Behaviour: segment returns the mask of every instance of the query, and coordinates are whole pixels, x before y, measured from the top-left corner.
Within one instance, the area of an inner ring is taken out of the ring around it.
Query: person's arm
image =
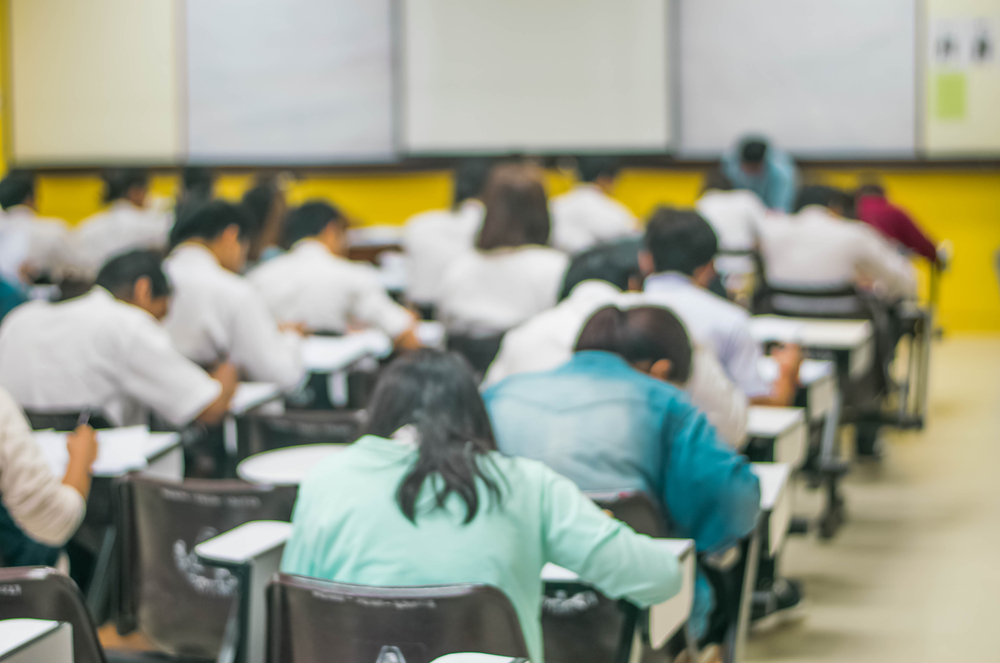
[[[937,251],[935,243],[930,239],[904,210],[893,206],[892,210],[893,224],[900,243],[932,262],[937,261]]]
[[[783,152],[768,159],[768,185],[770,201],[766,201],[771,208],[790,213],[793,207],[798,188],[798,174],[794,160],[788,155]],[[775,149],[770,147],[769,151]]]
[[[680,529],[680,534],[694,539],[699,552],[722,552],[744,537],[756,526],[760,500],[759,484],[747,459],[722,442],[704,415],[689,404],[676,400],[665,414],[661,441],[664,451],[662,455],[663,501],[671,519]]]
[[[856,223],[856,230],[858,237],[854,244],[856,252],[855,268],[862,277],[873,281],[882,290],[878,293],[892,299],[902,297],[915,292],[916,285],[913,267],[908,259],[874,229],[864,224]]]
[[[249,286],[234,308],[235,312],[231,332],[231,353],[229,359],[245,371],[249,379],[276,383],[284,390],[291,391],[299,386],[305,375],[301,354],[301,337],[293,334],[283,334],[260,296]]]
[[[776,361],[779,371],[777,378],[771,384],[771,390],[769,394],[750,399],[754,405],[758,405],[782,407],[789,406],[794,403],[799,384],[798,375],[802,360],[802,354],[800,346],[793,344],[785,344],[772,350],[772,358]]]
[[[718,361],[710,351],[697,346],[693,354],[692,376],[684,388],[690,395],[692,403],[704,412],[723,440],[735,448],[740,446],[745,439],[748,413],[748,398],[726,375]]]
[[[228,412],[233,397],[239,384],[239,369],[230,362],[225,362],[212,371],[211,377],[221,385],[221,390],[218,397],[210,404],[196,417],[196,421],[209,426],[217,424],[222,421]]]
[[[381,330],[392,338],[397,349],[408,350],[424,347],[417,335],[417,327],[418,321],[415,315],[392,299],[378,280],[373,270],[366,270],[362,273],[359,268],[358,279],[358,290],[353,299],[354,305],[351,317],[367,325]]]
[[[85,498],[88,491],[90,466],[96,456],[96,445],[92,433],[81,429],[67,440],[70,459],[65,478],[61,481],[53,473],[24,416],[15,402],[4,392],[0,392],[0,497],[16,523],[29,536],[43,544],[56,547],[64,544],[76,531],[84,517],[86,505]]]
[[[577,573],[581,579],[611,598],[625,598],[644,608],[668,600],[680,591],[682,579],[677,559],[647,536],[638,534],[624,524],[605,514],[570,481],[544,467],[545,482],[542,506],[546,560]]]

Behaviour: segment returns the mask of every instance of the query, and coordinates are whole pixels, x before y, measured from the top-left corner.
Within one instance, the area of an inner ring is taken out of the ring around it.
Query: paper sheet
[[[260,382],[240,382],[230,404],[230,412],[238,416],[262,404],[280,397],[281,393],[280,387],[274,383]]]
[[[133,470],[140,470],[147,467],[146,451],[150,444],[150,432],[146,426],[128,427],[98,431],[97,436],[99,447],[98,456],[93,466],[94,476],[119,476]],[[66,448],[67,433],[48,431],[37,431],[34,437],[41,447],[54,473],[58,476],[64,476],[68,462],[68,452]]]
[[[382,358],[386,357],[392,352],[392,340],[384,333],[374,330],[366,331],[341,337],[309,336],[301,344],[303,363],[308,370],[314,372],[331,372],[345,369],[358,360],[367,356]]]

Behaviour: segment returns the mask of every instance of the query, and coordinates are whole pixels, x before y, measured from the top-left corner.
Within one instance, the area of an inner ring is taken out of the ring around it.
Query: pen
[[[81,412],[76,425],[77,428],[81,426],[86,425],[89,423],[90,416],[91,414],[89,410],[85,410]]]

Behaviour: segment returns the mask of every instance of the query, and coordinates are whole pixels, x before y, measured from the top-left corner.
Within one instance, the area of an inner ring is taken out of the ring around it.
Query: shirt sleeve
[[[722,439],[734,448],[739,447],[745,439],[748,413],[748,400],[745,394],[729,379],[713,354],[703,348],[697,347],[693,355],[692,376],[685,388],[691,396],[692,403],[704,412]]]
[[[770,384],[764,380],[759,371],[759,361],[762,355],[761,347],[751,336],[746,324],[737,324],[731,329],[727,343],[728,347],[724,357],[719,357],[728,375],[732,380],[747,397],[752,398],[766,395],[770,393]]]
[[[61,478],[54,475],[41,449],[34,441],[31,429],[17,405],[6,392],[0,391],[0,495],[15,522],[29,536],[43,544],[55,547],[61,546],[76,532],[85,514],[85,500],[77,490],[61,483]]]
[[[858,222],[857,229],[860,236],[855,244],[858,253],[856,259],[855,268],[862,274],[874,280],[885,296],[891,298],[898,298],[914,292],[916,287],[913,268],[908,259],[874,229]]]
[[[682,535],[694,538],[698,551],[721,552],[748,534],[756,526],[760,502],[759,484],[746,458],[721,441],[706,417],[687,403],[675,400],[666,414],[662,431],[663,459],[662,477],[663,493],[662,497],[672,522],[679,527]]]
[[[395,340],[412,328],[416,321],[412,313],[394,301],[388,294],[375,275],[373,270],[363,269],[359,271],[359,289],[352,313],[352,317],[365,324],[379,329]]]
[[[768,184],[768,194],[766,202],[769,207],[790,213],[793,207],[798,187],[798,178],[795,163],[789,155],[782,153],[769,161]]]
[[[680,591],[682,577],[676,557],[647,536],[638,534],[624,524],[606,515],[570,481],[545,467],[545,481],[542,510],[546,559],[573,572],[611,598],[625,598],[643,607],[666,601]]]
[[[909,248],[930,261],[935,261],[937,257],[937,251],[935,245],[904,210],[893,206],[890,211],[895,234],[903,245]]]
[[[177,351],[166,332],[151,320],[148,325],[143,325],[132,331],[122,354],[122,369],[119,376],[124,390],[130,397],[151,408],[175,426],[183,426],[197,418],[221,393],[221,384],[210,376],[202,369]]]
[[[247,289],[240,301],[235,307],[235,314],[231,331],[231,360],[245,370],[251,380],[277,383],[285,391],[295,390],[305,375],[301,357],[301,339],[291,334],[283,334],[260,296],[247,283]]]

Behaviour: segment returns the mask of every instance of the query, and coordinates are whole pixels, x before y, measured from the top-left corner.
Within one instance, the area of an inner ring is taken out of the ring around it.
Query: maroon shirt
[[[856,204],[856,214],[860,220],[870,225],[879,231],[886,237],[899,243],[931,261],[935,261],[937,257],[935,245],[916,224],[906,212],[892,204],[883,197],[875,195],[867,195],[859,198]]]

